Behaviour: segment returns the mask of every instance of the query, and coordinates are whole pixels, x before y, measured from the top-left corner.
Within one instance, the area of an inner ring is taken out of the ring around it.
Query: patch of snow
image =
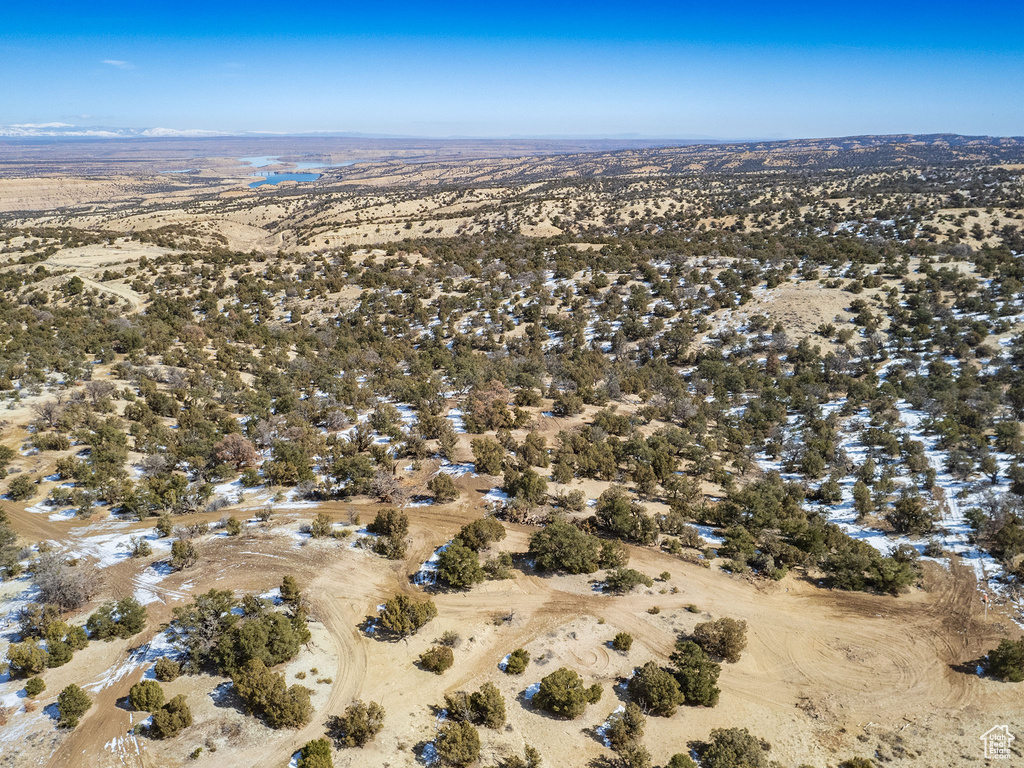
[[[258,595],[260,598],[271,602],[275,605],[279,605],[283,603],[279,586]]]
[[[434,586],[437,580],[439,559],[441,554],[447,549],[451,543],[450,541],[445,544],[434,551],[430,557],[422,564],[420,568],[413,576],[413,583],[422,586]]]
[[[466,430],[462,410],[457,408],[451,408],[446,417],[451,423],[452,426],[455,433],[460,434],[465,434]]]
[[[174,571],[167,562],[155,562],[133,577],[134,596],[141,604],[145,605],[156,602],[165,603],[171,600],[187,600],[190,594],[186,591],[167,589],[159,586],[162,581]]]
[[[496,487],[491,489],[488,493],[483,496],[483,501],[490,503],[502,503],[508,500],[508,494],[499,488]]]
[[[441,473],[448,474],[457,477],[465,475],[476,476],[475,469],[475,464],[471,463],[462,463],[456,464],[445,460],[442,464],[438,471]]]
[[[696,528],[702,538],[712,547],[721,547],[725,542],[724,538],[716,534],[711,526],[699,525],[695,525],[692,527]]]
[[[96,693],[112,686],[145,665],[153,665],[160,657],[177,655],[177,651],[171,644],[165,631],[155,635],[151,641],[127,653],[126,657],[99,675],[93,682],[83,686],[85,690]]]
[[[420,758],[425,765],[433,765],[438,764],[440,760],[440,756],[434,744],[431,742],[425,745],[421,753]]]
[[[600,736],[605,746],[609,748],[611,747],[611,743],[607,735],[607,732],[611,725],[614,715],[624,712],[625,708],[623,705],[619,705],[608,717],[605,722],[595,728],[595,732]]]

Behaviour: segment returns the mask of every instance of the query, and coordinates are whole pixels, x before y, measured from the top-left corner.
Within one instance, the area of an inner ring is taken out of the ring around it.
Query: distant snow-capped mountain
[[[0,127],[0,137],[15,138],[163,138],[183,137],[190,138],[228,136],[235,134],[225,132],[197,129],[189,129],[181,130],[158,127],[150,128],[128,128],[93,126],[80,126],[59,122],[23,123]]]

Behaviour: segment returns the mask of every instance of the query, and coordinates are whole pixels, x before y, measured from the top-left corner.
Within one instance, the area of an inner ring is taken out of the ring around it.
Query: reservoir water
[[[248,163],[252,168],[260,168],[280,164],[293,166],[293,170],[278,172],[266,172],[251,174],[261,179],[248,186],[253,188],[265,185],[275,185],[284,181],[309,182],[317,180],[322,175],[318,173],[304,173],[300,171],[352,166],[357,161],[346,161],[338,163],[311,161],[282,161],[279,156],[254,156],[238,158],[240,162]]]
[[[309,182],[317,180],[322,175],[317,173],[308,173],[267,172],[259,174],[252,174],[261,178],[257,181],[248,185],[250,188],[254,188],[265,185],[275,185],[283,181]]]

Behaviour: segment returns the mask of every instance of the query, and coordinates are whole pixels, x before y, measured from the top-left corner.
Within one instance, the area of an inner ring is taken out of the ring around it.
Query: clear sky
[[[635,134],[656,137],[776,138],[888,133],[1024,134],[1024,1],[979,3],[923,2],[795,3],[581,2],[365,2],[184,0],[61,2],[5,2],[0,25],[0,124],[63,122],[84,125],[283,132],[340,131],[426,136],[593,135]]]

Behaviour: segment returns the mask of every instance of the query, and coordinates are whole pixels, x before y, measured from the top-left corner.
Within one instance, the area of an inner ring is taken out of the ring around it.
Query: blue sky
[[[946,2],[770,5],[740,1],[725,5],[672,3],[531,2],[510,4],[457,2],[362,4],[311,2],[100,2],[9,3],[0,26],[0,124],[59,121],[83,125],[289,132],[344,131],[425,136],[592,135],[636,134],[655,137],[778,138],[905,132],[949,132],[998,135],[1024,135],[1024,3],[955,4]]]

